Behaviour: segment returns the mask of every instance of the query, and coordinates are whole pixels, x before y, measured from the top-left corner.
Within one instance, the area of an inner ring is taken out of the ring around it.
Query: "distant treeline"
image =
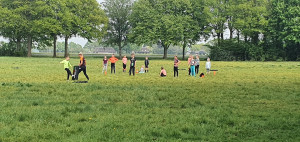
[[[252,60],[261,61],[270,60],[295,61],[300,59],[300,0],[294,0],[188,0],[106,0],[100,4],[95,0],[0,0],[0,35],[9,39],[10,43],[1,43],[0,55],[17,55],[21,56],[27,53],[27,56],[31,56],[31,47],[36,47],[53,46],[53,56],[56,57],[56,41],[59,36],[65,38],[65,56],[68,55],[68,39],[73,36],[79,36],[106,46],[116,47],[120,57],[124,51],[128,51],[128,45],[156,45],[162,49],[164,54],[163,58],[167,58],[168,50],[175,46],[180,46],[182,49],[181,55],[185,56],[186,48],[195,44],[202,40],[207,40],[212,37],[215,39],[207,44],[210,49],[210,55],[213,60]],[[228,37],[224,34],[228,33]]]

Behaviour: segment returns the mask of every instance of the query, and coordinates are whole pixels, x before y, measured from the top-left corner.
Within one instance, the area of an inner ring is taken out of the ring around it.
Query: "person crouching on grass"
[[[114,75],[116,73],[115,66],[115,64],[118,60],[114,55],[113,53],[112,56],[109,60],[111,63],[111,75],[114,71]]]
[[[163,68],[165,67],[161,67],[160,77],[161,76],[162,77],[166,77],[167,75],[167,73],[165,69]]]
[[[135,72],[136,62],[135,55],[133,54],[131,54],[131,58],[130,63],[131,61],[130,65],[130,69],[129,73],[130,77],[132,72],[133,76],[135,76]]]
[[[145,71],[146,73],[149,72],[149,61],[147,56],[145,59]]]
[[[73,76],[69,68],[70,68],[73,66],[71,65],[69,60],[70,60],[69,56],[68,56],[64,59],[66,60],[61,61],[60,64],[64,64],[65,71],[67,72],[67,81],[69,81],[69,76]]]
[[[126,72],[127,58],[125,55],[122,60],[123,64],[123,72]]]
[[[79,54],[80,59],[79,70],[78,76],[81,72],[82,70],[84,74],[88,81],[89,79],[89,78],[86,72],[86,60],[81,52]]]

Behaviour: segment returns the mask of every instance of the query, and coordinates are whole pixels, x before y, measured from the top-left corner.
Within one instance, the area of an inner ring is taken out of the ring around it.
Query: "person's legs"
[[[135,67],[132,67],[133,69],[132,68],[133,76],[135,76]]]
[[[86,72],[86,67],[81,67],[80,72],[79,70],[79,74],[82,70],[84,74],[87,79],[89,80],[89,78]]]
[[[72,76],[71,71],[67,68],[64,69],[67,71],[67,80],[69,80],[69,76]]]
[[[191,76],[195,76],[195,66],[191,66]]]
[[[129,74],[131,77],[132,68],[133,67],[130,67]]]
[[[191,75],[191,67],[189,67],[189,75]]]
[[[200,73],[199,72],[199,65],[197,65],[195,71],[196,69],[196,74]]]

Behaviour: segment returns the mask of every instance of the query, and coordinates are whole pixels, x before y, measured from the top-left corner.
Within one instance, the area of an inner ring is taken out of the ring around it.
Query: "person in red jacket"
[[[114,53],[111,58],[109,60],[111,63],[111,74],[112,74],[114,70],[114,75],[116,71],[115,70],[115,64],[118,60],[114,55]]]

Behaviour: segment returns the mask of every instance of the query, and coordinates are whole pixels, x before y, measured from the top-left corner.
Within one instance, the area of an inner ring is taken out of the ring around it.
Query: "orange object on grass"
[[[214,71],[214,75],[216,75],[216,71]]]

